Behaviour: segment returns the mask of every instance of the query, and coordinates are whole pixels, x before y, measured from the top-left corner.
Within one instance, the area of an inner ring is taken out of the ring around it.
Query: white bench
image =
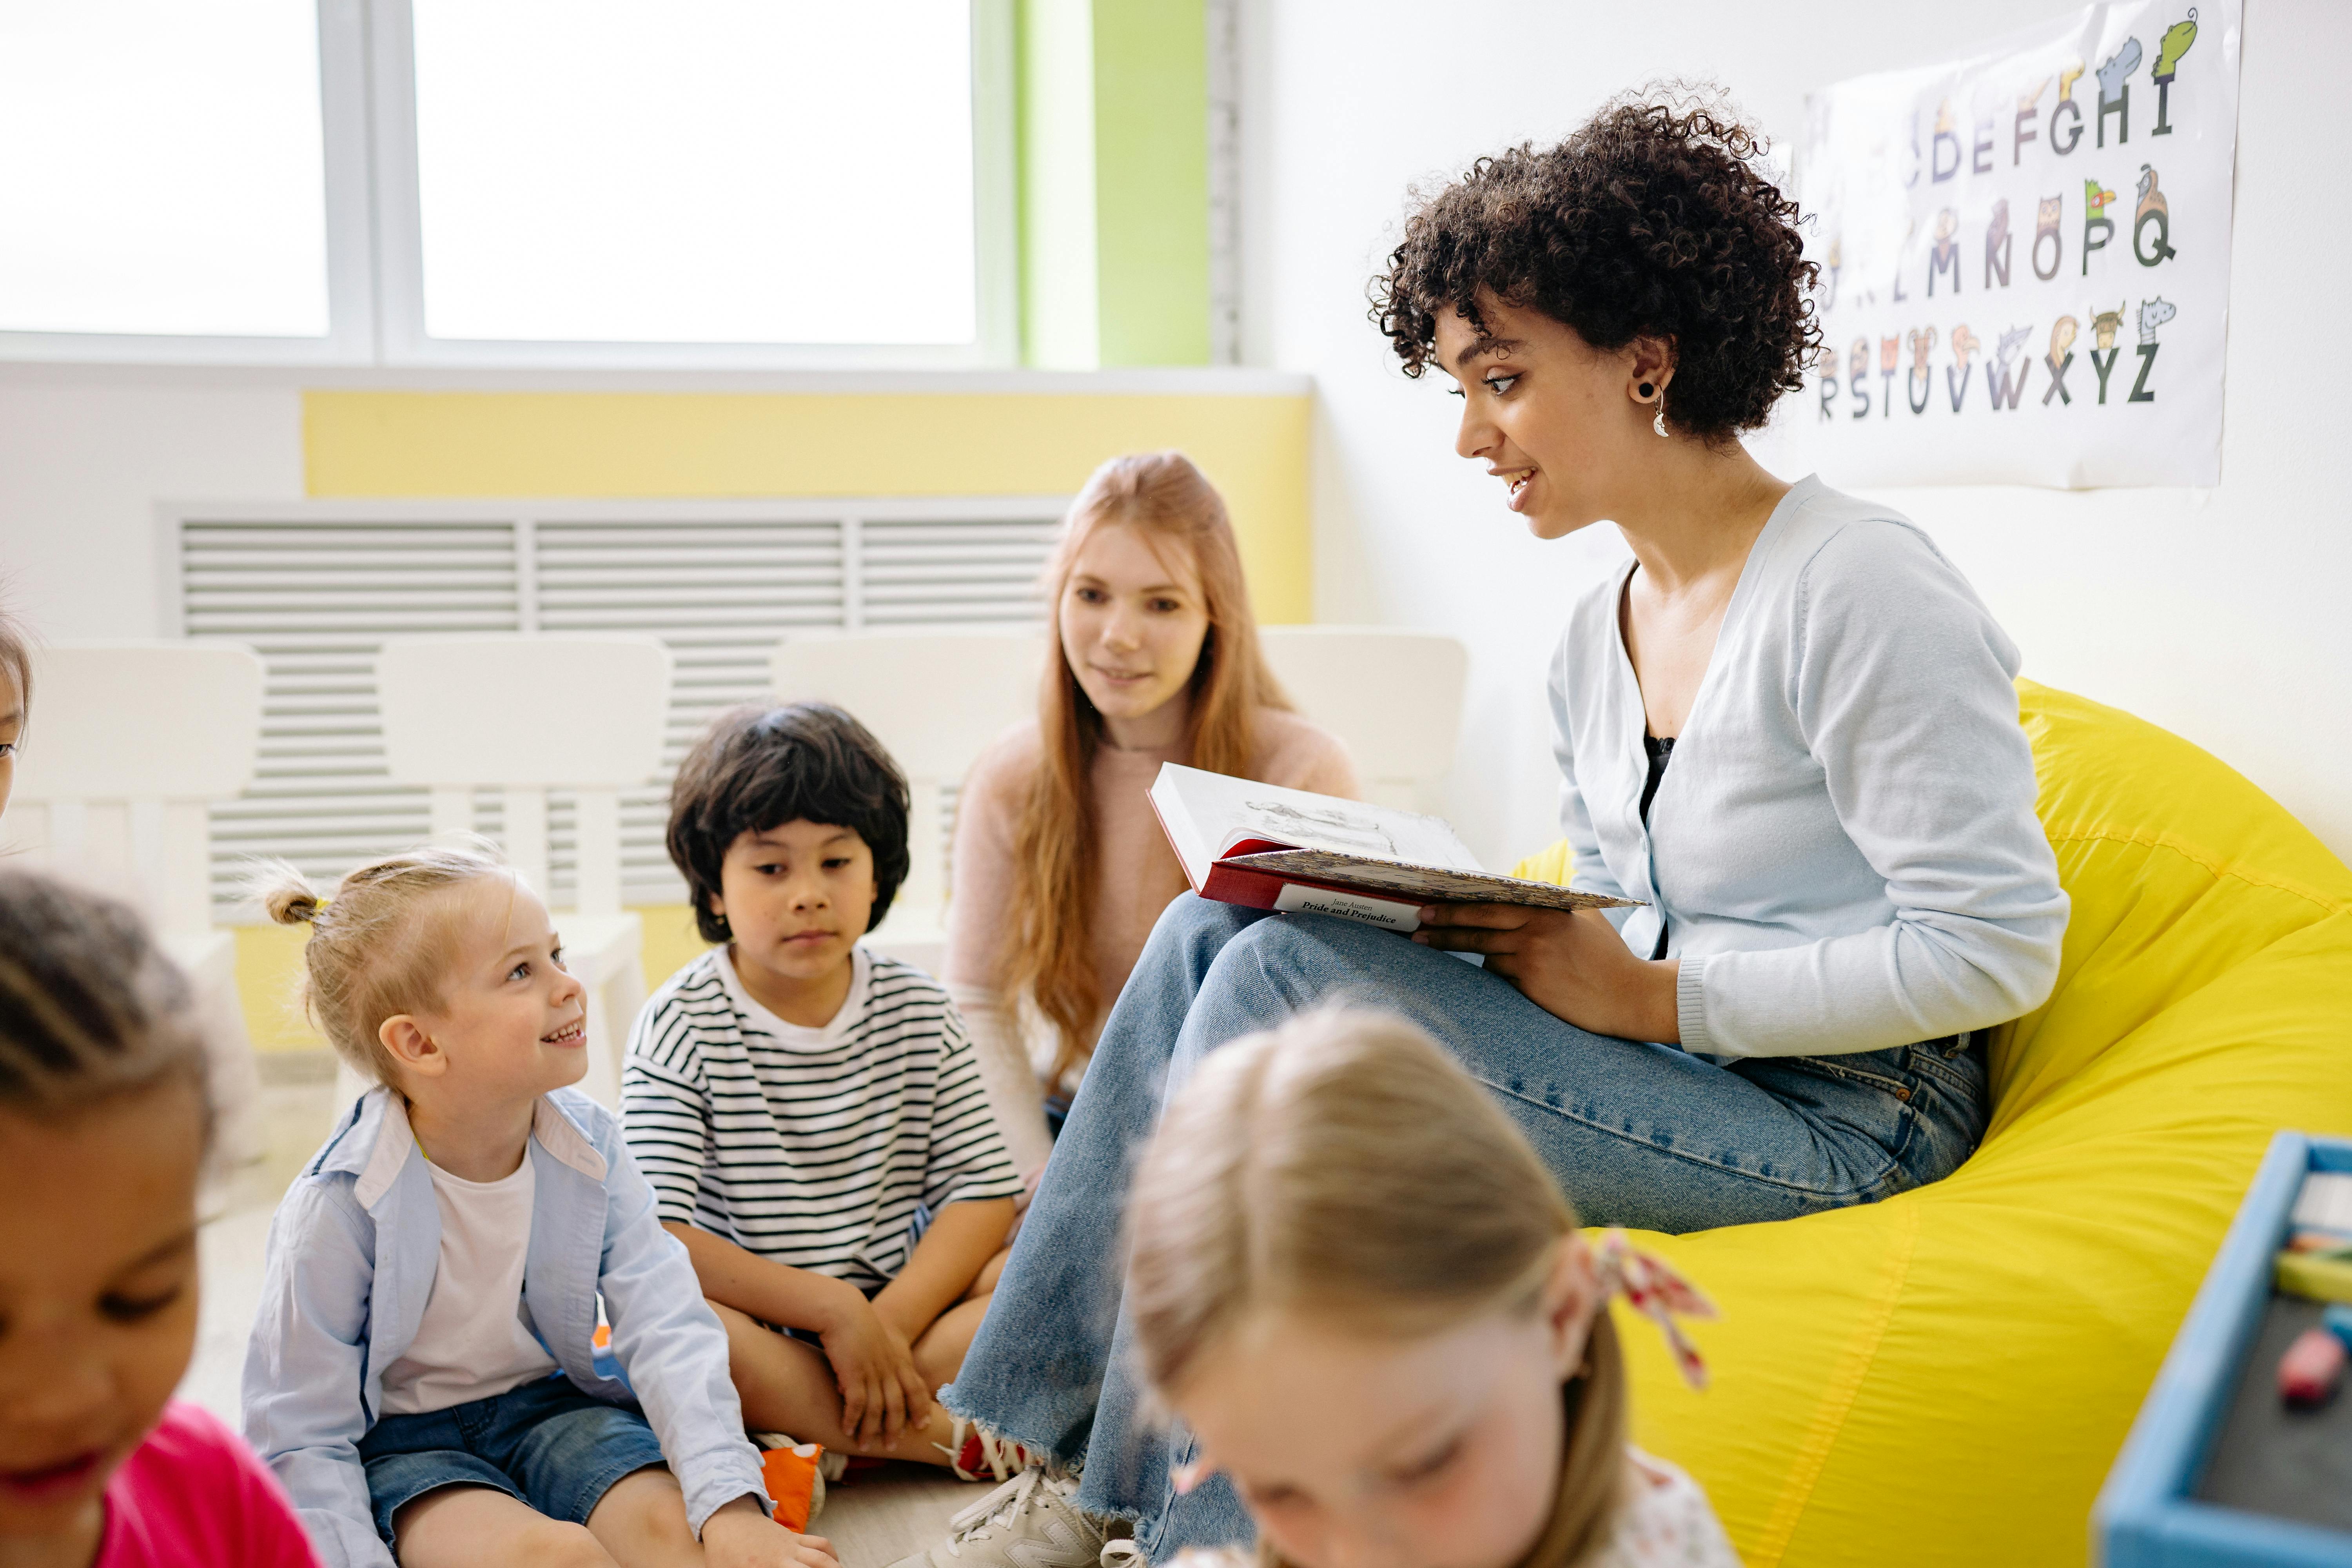
[[[389,771],[397,782],[428,787],[436,837],[472,830],[474,790],[496,786],[503,791],[503,848],[520,877],[549,899],[548,793],[570,790],[576,799],[576,895],[572,908],[554,915],[569,969],[588,989],[586,1093],[615,1109],[627,1037],[644,1000],[642,918],[621,903],[619,791],[646,783],[658,770],[668,707],[673,658],[658,639],[640,635],[436,635],[386,640],[377,661],[378,699]],[[342,1089],[361,1088],[346,1068]]]
[[[147,916],[164,949],[193,978],[212,1057],[211,1084],[216,1114],[215,1147],[226,1170],[259,1158],[258,1079],[237,985],[235,934],[214,925],[209,805],[236,796],[255,776],[266,668],[256,652],[240,644],[155,641],[64,644],[36,651],[31,706],[12,802],[0,822],[0,847],[132,902]]]

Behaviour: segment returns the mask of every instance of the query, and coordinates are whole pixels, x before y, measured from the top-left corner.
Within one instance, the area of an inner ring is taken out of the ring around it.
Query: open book
[[[1628,906],[1633,902],[1485,871],[1444,820],[1399,809],[1276,786],[1167,763],[1150,790],[1151,803],[1194,891],[1205,898],[1250,907],[1330,914],[1404,932],[1419,927],[1418,909],[1431,904],[1495,902],[1570,910]]]

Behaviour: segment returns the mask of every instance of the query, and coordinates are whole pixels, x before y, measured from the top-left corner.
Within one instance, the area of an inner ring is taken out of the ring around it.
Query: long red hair
[[[1026,994],[1058,1038],[1051,1084],[1089,1056],[1093,1027],[1106,1006],[1087,936],[1100,857],[1090,780],[1104,732],[1102,718],[1080,686],[1059,643],[1059,605],[1078,553],[1094,529],[1122,523],[1146,531],[1154,546],[1181,546],[1194,566],[1209,623],[1190,685],[1184,761],[1202,770],[1245,776],[1256,753],[1256,710],[1291,708],[1263,658],[1236,542],[1223,499],[1191,460],[1173,450],[1117,457],[1096,469],[1072,505],[1044,581],[1057,650],[1043,675],[1039,716],[1044,755],[1017,826],[1012,917],[1016,936],[1008,983],[1013,995]]]

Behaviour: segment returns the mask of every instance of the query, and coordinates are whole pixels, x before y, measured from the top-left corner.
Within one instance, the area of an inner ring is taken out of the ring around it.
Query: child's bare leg
[[[588,1529],[546,1517],[510,1495],[482,1486],[452,1485],[425,1494],[402,1508],[394,1521],[399,1560],[404,1568],[470,1568],[523,1563],[552,1568],[614,1568],[614,1559]]]
[[[952,1441],[953,1419],[935,1403],[928,1418],[903,1428],[893,1447],[884,1436],[859,1443],[843,1430],[841,1399],[831,1364],[818,1347],[770,1329],[735,1309],[710,1302],[729,1334],[730,1372],[749,1429],[779,1432],[847,1455],[903,1459],[945,1465],[950,1457],[941,1447]]]
[[[1009,1244],[997,1251],[987,1262],[961,1300],[967,1301],[984,1298],[992,1293],[1010,1256],[1011,1247]]]
[[[679,1484],[667,1468],[653,1467],[632,1472],[611,1487],[592,1510],[585,1528],[621,1568],[698,1568],[705,1559],[702,1549],[689,1526]]]
[[[910,1348],[919,1370],[933,1392],[955,1378],[983,1317],[990,1299],[1011,1252],[1009,1245],[993,1255],[957,1304],[945,1311]]]
[[[971,1296],[945,1311],[911,1348],[917,1368],[933,1392],[955,1378],[986,1311],[991,1296],[984,1294]]]

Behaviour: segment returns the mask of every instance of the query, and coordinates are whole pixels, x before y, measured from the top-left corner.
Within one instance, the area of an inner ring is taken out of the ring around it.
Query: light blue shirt
[[[2054,984],[2069,905],[2035,810],[2036,779],[2013,685],[2019,653],[1967,583],[1917,527],[1893,511],[1833,492],[1811,477],[1784,496],[1752,548],[1725,613],[1717,645],[1644,825],[1639,806],[1646,774],[1644,704],[1622,636],[1619,612],[1632,563],[1576,604],[1550,671],[1549,692],[1574,888],[1645,900],[1651,907],[1612,913],[1631,948],[1649,958],[1663,917],[1679,969],[1677,1013],[1685,1049],[1727,1057],[1832,1055],[1880,1049],[1999,1024],[2040,1005]]]
[[[358,1443],[381,1415],[383,1374],[413,1343],[436,1276],[442,1232],[436,1196],[399,1096],[379,1087],[362,1097],[281,1201],[269,1232],[263,1297],[248,1349],[242,1390],[244,1432],[289,1492],[325,1563],[348,1568],[393,1568],[394,1559],[374,1526]],[[639,1401],[683,1489],[692,1528],[736,1497],[766,1497],[759,1457],[745,1436],[723,1329],[707,1304],[683,1245],[659,1226],[653,1193],[629,1159],[615,1116],[575,1090],[562,1089],[538,1100],[529,1148],[536,1189],[523,1287],[532,1323],[553,1359],[584,1394],[612,1402]],[[620,1377],[600,1370],[593,1341],[602,1293]]]

